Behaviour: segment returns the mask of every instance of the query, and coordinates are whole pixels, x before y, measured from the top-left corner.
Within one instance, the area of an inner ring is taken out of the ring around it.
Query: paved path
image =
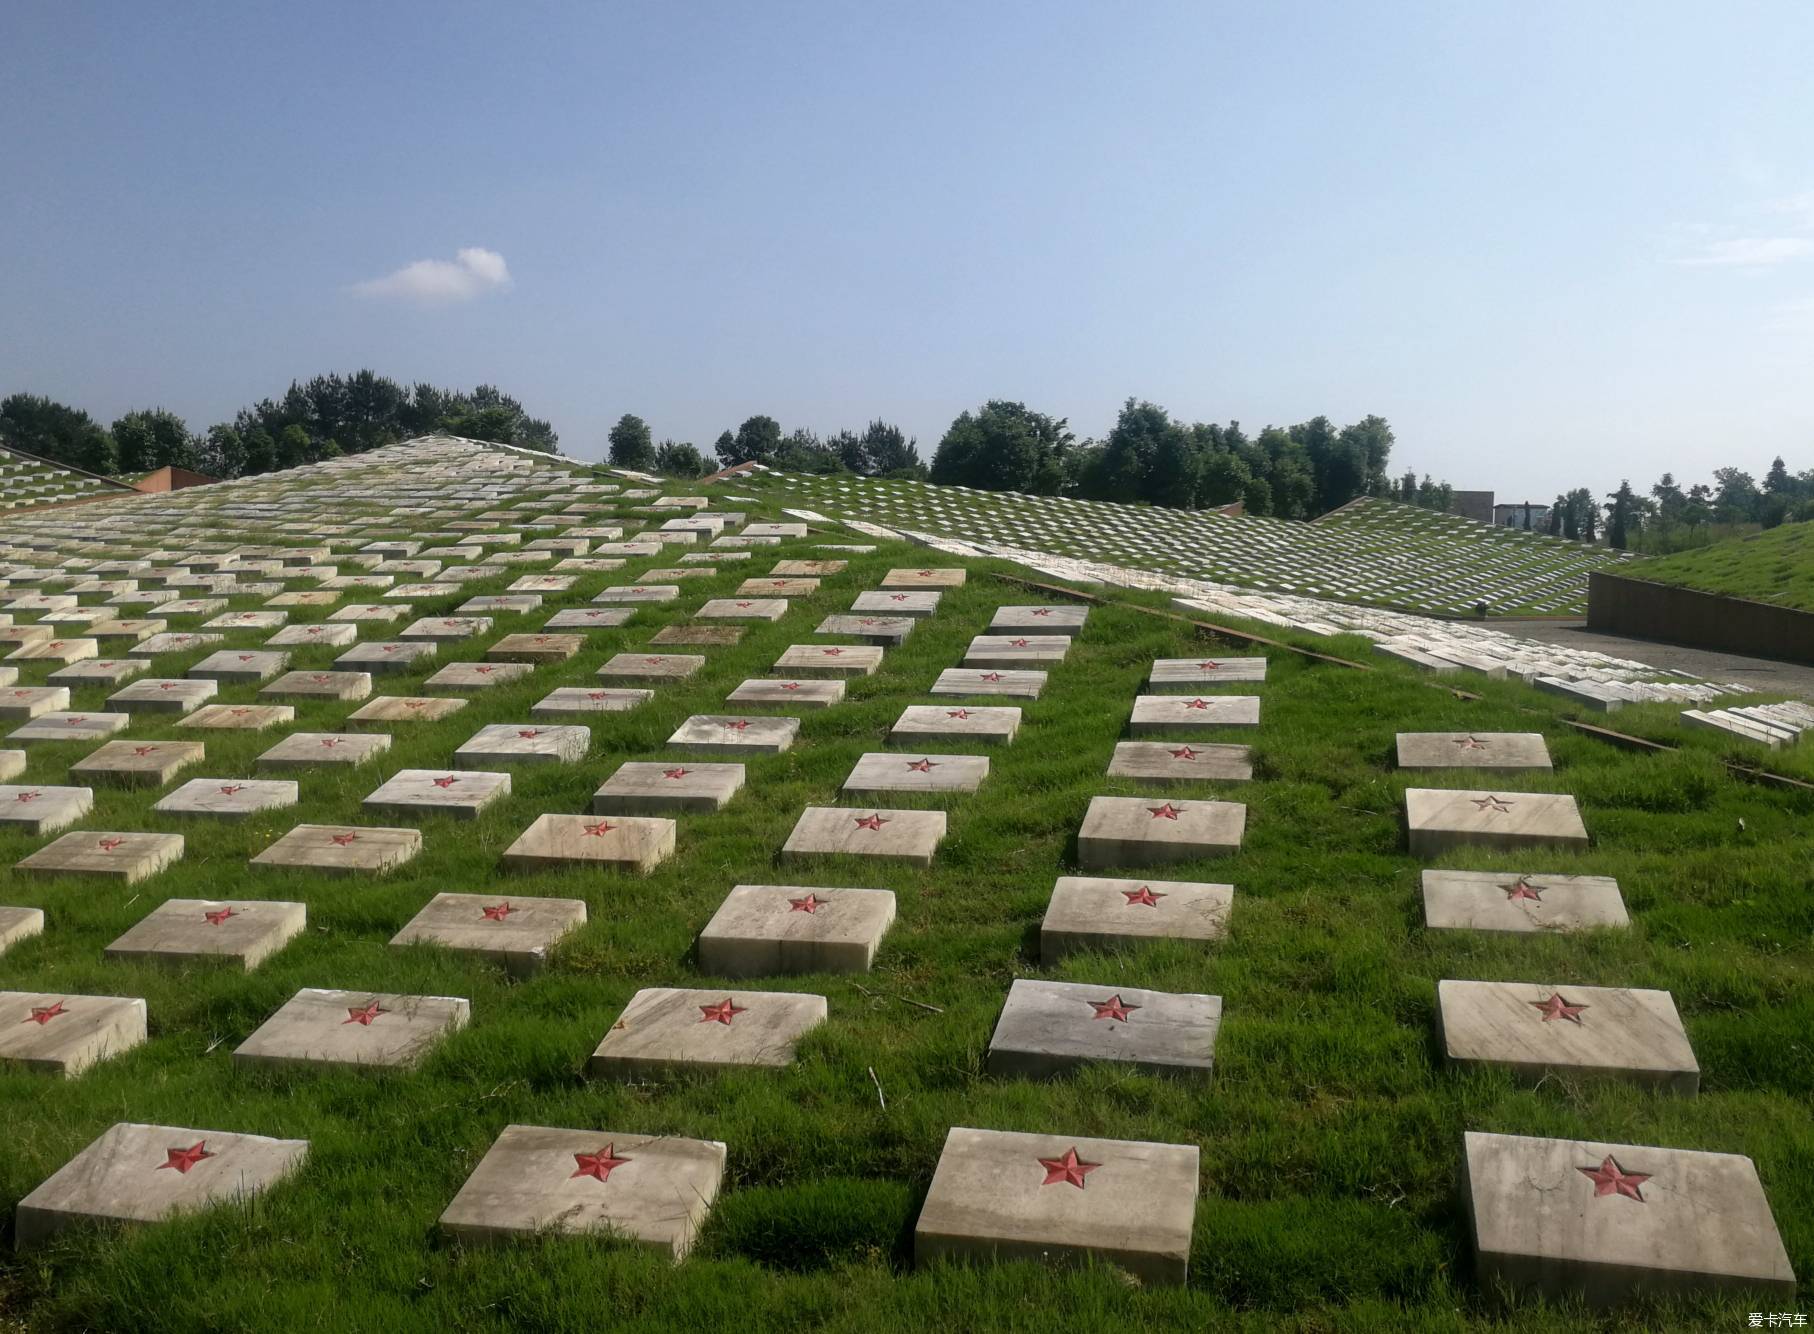
[[[1668,644],[1655,641],[1588,630],[1584,620],[1519,620],[1488,622],[1493,627],[1523,637],[1570,648],[1591,650],[1634,659],[1656,667],[1686,671],[1717,681],[1747,684],[1760,692],[1786,693],[1814,701],[1814,666]]]

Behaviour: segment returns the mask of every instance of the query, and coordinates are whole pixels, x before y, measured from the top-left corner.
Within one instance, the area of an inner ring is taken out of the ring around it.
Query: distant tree
[[[878,476],[924,474],[924,467],[917,452],[916,441],[905,436],[900,428],[876,418],[869,423],[862,435],[862,442],[869,473]]]
[[[85,412],[38,395],[15,393],[0,401],[0,444],[90,472],[105,475],[117,471],[117,454],[109,434]]]
[[[1203,465],[1198,488],[1201,503],[1207,506],[1221,506],[1245,499],[1249,488],[1256,480],[1238,454],[1228,451],[1218,451],[1208,456]]]
[[[820,439],[814,431],[800,427],[781,441],[768,462],[776,468],[784,471],[814,474],[826,474],[844,471],[845,467],[838,448]]]
[[[1671,525],[1682,522],[1687,503],[1685,495],[1671,473],[1665,472],[1651,490],[1660,524]]]
[[[1244,512],[1251,515],[1265,516],[1271,513],[1273,502],[1272,489],[1266,478],[1254,477],[1248,482],[1242,497]]]
[[[1641,523],[1640,501],[1633,491],[1628,480],[1622,480],[1620,486],[1604,504],[1608,518],[1606,530],[1608,545],[1614,549],[1623,550],[1627,549],[1632,534]]]
[[[1402,502],[1408,504],[1415,504],[1418,490],[1418,479],[1414,470],[1408,469],[1399,480],[1397,491],[1397,498]]]
[[[671,440],[665,440],[653,451],[652,470],[662,475],[686,479],[696,478],[704,475],[711,470],[708,462],[696,447],[690,443],[677,443]]]
[[[1779,455],[1774,458],[1763,483],[1763,491],[1767,494],[1791,494],[1796,488],[1796,483],[1787,470],[1784,459]]]
[[[776,420],[765,415],[756,415],[745,420],[731,439],[729,451],[725,447],[725,436],[720,437],[717,451],[721,467],[750,462],[772,467],[782,441],[781,428]]]
[[[1567,510],[1567,501],[1564,495],[1558,494],[1550,508],[1547,530],[1548,534],[1554,536],[1564,536],[1564,520]]]
[[[1019,402],[992,399],[976,412],[965,411],[955,419],[935,451],[930,476],[934,483],[1057,495],[1068,479],[1063,456],[1075,443],[1066,421],[1035,412]]]
[[[1713,476],[1717,487],[1714,503],[1714,517],[1721,523],[1743,523],[1757,521],[1761,495],[1751,475],[1737,468],[1727,467],[1714,470]]]
[[[236,430],[228,424],[220,423],[210,428],[198,447],[198,470],[206,475],[223,479],[238,477],[245,473],[247,454],[245,442]]]
[[[655,465],[656,450],[649,427],[642,419],[626,412],[608,432],[609,462],[618,467],[640,471],[646,471]]]
[[[111,430],[121,472],[129,474],[144,473],[166,466],[194,468],[198,461],[197,443],[181,418],[164,409],[130,411],[113,423]]]
[[[1711,522],[1713,516],[1714,498],[1710,487],[1703,483],[1697,483],[1690,487],[1685,497],[1683,512],[1683,521],[1690,526],[1697,526]]]
[[[722,432],[715,442],[714,451],[717,460],[720,467],[730,466],[735,456],[735,438],[732,432],[727,430]]]

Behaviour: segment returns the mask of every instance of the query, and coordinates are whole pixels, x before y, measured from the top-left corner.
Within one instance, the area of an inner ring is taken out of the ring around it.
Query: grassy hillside
[[[1793,523],[1750,536],[1642,562],[1617,571],[1623,575],[1710,592],[1768,602],[1801,610],[1814,610],[1814,523]]]

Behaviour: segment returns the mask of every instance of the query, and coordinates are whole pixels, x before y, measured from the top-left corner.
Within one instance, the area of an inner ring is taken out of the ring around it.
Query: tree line
[[[1763,529],[1814,518],[1814,469],[1791,474],[1781,456],[1774,458],[1761,484],[1749,473],[1733,466],[1715,469],[1711,481],[1683,487],[1671,473],[1664,473],[1647,495],[1636,492],[1627,479],[1600,503],[1585,486],[1556,496],[1545,530],[1552,535],[1587,542],[1603,540],[1612,548],[1661,553],[1699,545],[1754,528]]]
[[[710,460],[694,444],[666,439],[656,445],[650,426],[635,414],[624,414],[607,434],[608,461],[620,467],[681,477],[695,477],[741,463],[752,462],[783,471],[824,474],[844,472],[869,476],[924,478],[925,472],[917,451],[917,443],[899,428],[880,419],[872,420],[862,432],[844,429],[826,438],[807,428],[798,428],[784,435],[779,421],[767,415],[750,416],[734,431],[727,429],[717,437]]]
[[[136,475],[170,465],[224,478],[252,475],[362,452],[416,436],[440,432],[554,452],[558,437],[548,422],[529,417],[519,402],[491,385],[469,391],[447,390],[420,382],[408,388],[366,369],[347,375],[331,374],[292,384],[280,399],[265,398],[201,433],[193,432],[178,414],[159,408],[130,411],[106,427],[83,410],[40,396],[18,392],[0,400],[0,444],[102,475]]]

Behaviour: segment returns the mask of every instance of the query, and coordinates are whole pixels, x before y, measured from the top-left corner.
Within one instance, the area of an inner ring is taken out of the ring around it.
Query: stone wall
[[[1814,614],[1764,603],[1621,576],[1590,571],[1588,629],[1716,650],[1814,664]]]

